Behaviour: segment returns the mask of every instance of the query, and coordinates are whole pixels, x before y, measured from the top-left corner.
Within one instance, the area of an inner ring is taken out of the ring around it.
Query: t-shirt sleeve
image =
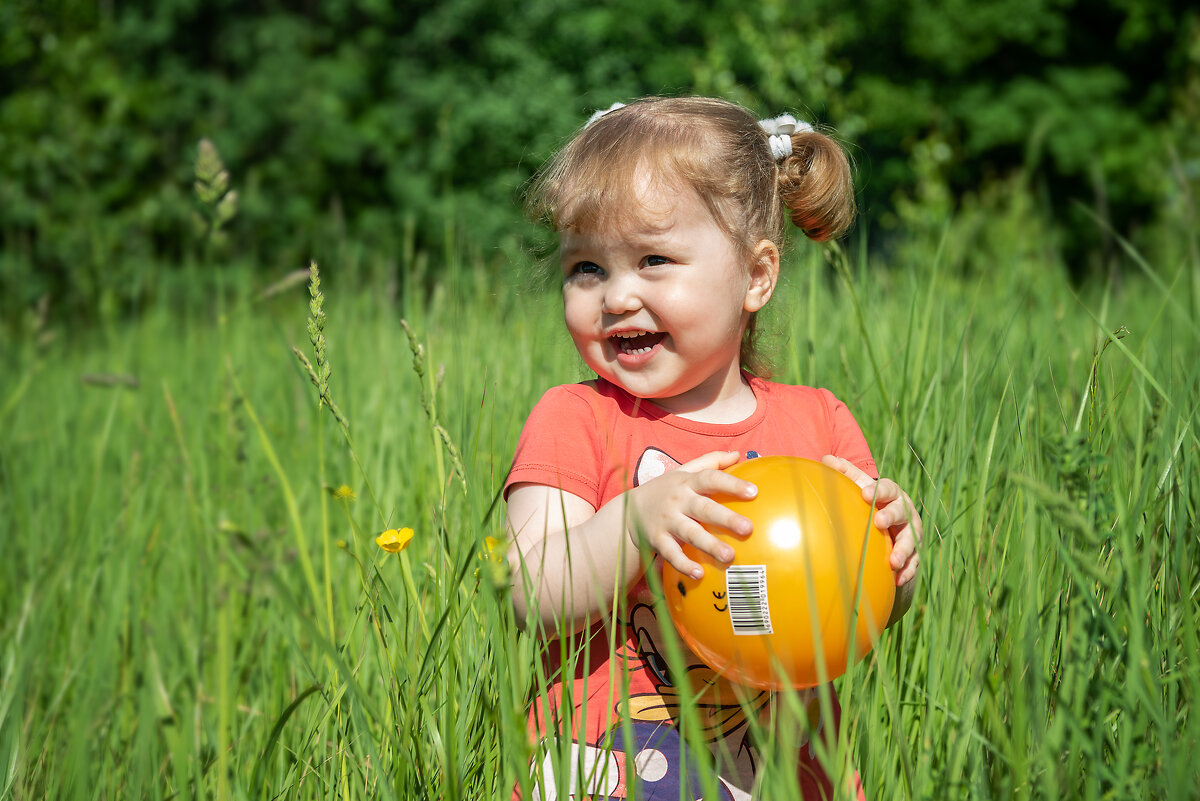
[[[520,483],[533,483],[561,489],[583,498],[595,507],[599,506],[599,481],[601,456],[597,433],[598,429],[595,413],[591,405],[569,385],[549,389],[534,407],[526,421],[518,440],[512,467],[504,487],[505,498],[513,485]]]
[[[853,463],[873,478],[878,478],[878,468],[865,438],[855,418],[846,405],[828,390],[821,390],[831,424],[832,454],[845,459]]]

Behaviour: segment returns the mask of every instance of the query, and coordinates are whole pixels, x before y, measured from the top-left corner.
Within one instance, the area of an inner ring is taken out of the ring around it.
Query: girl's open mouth
[[[647,354],[660,342],[667,336],[664,332],[626,332],[611,336],[610,340],[618,353],[630,356],[637,356]]]

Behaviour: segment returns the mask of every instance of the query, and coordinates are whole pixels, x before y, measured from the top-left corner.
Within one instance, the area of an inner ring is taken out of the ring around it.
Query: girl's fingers
[[[905,583],[915,575],[918,561],[917,547],[922,534],[920,517],[916,513],[907,497],[903,496],[877,512],[874,521],[877,527],[891,534],[893,541],[893,547],[890,563],[893,569],[898,572],[899,583]]]
[[[727,473],[725,469],[738,463],[741,454],[737,451],[719,451],[705,454],[680,466],[677,470],[689,474],[689,484],[695,492],[705,495],[724,493],[748,500],[754,498],[758,490],[753,484]]]
[[[853,463],[843,458],[830,455],[821,458],[822,463],[837,470],[853,480],[862,489],[862,496],[864,500],[878,507],[882,507],[903,495],[903,490],[891,479],[875,479]]]
[[[689,511],[689,517],[703,525],[706,524],[723,528],[740,536],[749,536],[753,530],[752,521],[710,498],[702,497],[697,498],[695,503]]]
[[[740,453],[736,451],[714,451],[700,456],[680,466],[676,469],[691,473],[695,473],[705,470],[723,470],[736,464],[740,459]]]
[[[685,542],[721,562],[731,562],[735,555],[733,547],[717,538],[695,520],[688,520],[681,528],[677,535],[677,539]],[[736,525],[736,520],[729,521]],[[741,517],[735,515],[735,519]]]
[[[923,538],[923,523],[911,500],[907,495],[903,496],[891,505],[898,507],[893,513],[894,520],[893,526],[903,523],[907,524],[915,545],[920,543]]]
[[[920,561],[919,554],[914,552],[908,560],[900,568],[896,568],[896,585],[899,586],[906,584],[915,578],[919,570],[919,565]]]
[[[921,517],[911,499],[907,495],[904,499],[906,506],[910,525],[916,544],[923,542],[923,523]]]
[[[757,493],[757,487],[752,483],[738,478],[721,470],[707,470],[700,473],[696,473],[690,483],[693,490],[700,495],[709,496],[720,494],[725,494],[746,500],[753,499]]]
[[[894,534],[892,551],[890,562],[894,570],[898,570],[903,567],[916,552],[916,545],[911,526],[906,525]]]
[[[683,523],[674,535],[667,535],[662,538],[661,546],[656,548],[660,555],[682,573],[699,579],[703,574],[703,567],[686,556],[680,544],[684,542],[705,553],[718,561],[725,562],[731,561],[733,557],[733,549],[716,538],[695,521],[689,520]]]
[[[877,528],[885,531],[901,525],[909,524],[912,520],[912,511],[910,505],[905,503],[905,498],[897,498],[878,508],[874,516],[874,522]]]
[[[903,492],[895,481],[885,478],[881,478],[872,485],[863,487],[863,498],[877,507],[882,508],[903,496]]]
[[[859,486],[863,488],[873,485],[874,479],[858,467],[851,462],[843,458],[830,455],[826,455],[821,458],[822,463],[837,470],[853,480]]]
[[[667,536],[655,548],[660,557],[682,574],[698,579],[703,576],[703,567],[690,559],[685,555],[678,541],[671,537]]]
[[[896,482],[888,478],[874,479],[854,464],[843,458],[827,455],[821,459],[822,463],[837,470],[852,479],[863,491],[863,498],[877,508],[873,520],[875,527],[892,535],[893,547],[890,564],[896,574],[897,585],[906,584],[917,575],[920,560],[917,547],[923,537],[923,523],[911,499]]]

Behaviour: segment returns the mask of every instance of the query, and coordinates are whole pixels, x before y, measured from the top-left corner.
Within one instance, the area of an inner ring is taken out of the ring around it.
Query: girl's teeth
[[[642,355],[650,352],[666,335],[661,332],[642,332],[638,333],[622,333],[611,336],[611,340],[619,351],[628,355]]]

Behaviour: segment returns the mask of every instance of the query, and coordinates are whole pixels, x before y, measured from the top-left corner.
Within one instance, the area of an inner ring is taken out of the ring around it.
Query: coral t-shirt
[[[864,437],[847,407],[828,390],[779,384],[748,377],[757,402],[755,412],[745,420],[730,424],[702,423],[678,417],[602,379],[549,389],[533,409],[520,436],[506,488],[525,482],[560,488],[584,499],[597,509],[619,494],[678,465],[713,451],[737,451],[747,456],[787,455],[815,459],[830,453],[848,459],[873,477],[878,471]]]
[[[865,438],[847,407],[828,390],[772,383],[747,375],[756,400],[755,413],[741,422],[726,424],[696,422],[669,413],[603,379],[555,387],[546,392],[528,417],[519,440],[504,494],[516,484],[529,483],[558,488],[582,498],[597,509],[615,497],[701,455],[714,451],[737,451],[745,458],[782,454],[817,459],[828,453],[848,459],[874,478],[878,472]],[[661,634],[646,580],[632,588],[617,610],[617,631],[600,621],[571,648],[548,648],[549,687],[531,711],[531,727],[537,736],[570,735],[572,770],[595,798],[627,798],[636,780],[639,799],[680,799],[680,784],[699,788],[693,768],[683,776],[679,768],[688,746],[678,734],[678,697],[666,667]],[[748,736],[746,711],[766,713],[771,693],[735,688],[690,653],[685,654],[689,683],[699,690],[705,736],[717,760],[723,790],[731,800],[751,798],[757,756]],[[799,776],[805,798],[818,798],[832,789],[810,746],[803,746]],[[838,723],[821,720],[817,689],[804,693],[814,733]],[[539,786],[551,787],[552,760],[548,756],[536,776]],[[583,653],[585,657],[563,664],[562,653]]]

